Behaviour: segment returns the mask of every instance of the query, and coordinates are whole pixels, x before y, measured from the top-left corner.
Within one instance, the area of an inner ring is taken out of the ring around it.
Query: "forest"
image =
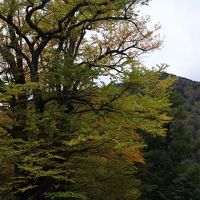
[[[160,25],[149,26],[149,17],[141,16],[140,12],[141,6],[148,6],[149,0],[1,0],[0,5],[0,200],[136,200],[200,200],[200,83],[165,73],[167,65],[163,64],[151,68],[143,64],[140,57],[162,47],[163,42],[159,35]]]

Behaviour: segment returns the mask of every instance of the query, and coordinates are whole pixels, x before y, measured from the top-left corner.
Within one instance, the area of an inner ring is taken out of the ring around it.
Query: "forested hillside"
[[[166,137],[150,137],[144,133],[143,137],[147,145],[144,151],[145,165],[139,165],[139,177],[142,181],[142,188],[141,186],[142,193],[141,200],[152,200],[157,199],[162,200],[167,199],[174,200],[178,199],[179,200],[200,200],[200,125],[199,121],[200,117],[200,83],[189,80],[185,78],[177,77],[177,80],[173,87],[173,92],[171,96],[171,102],[173,102],[171,115],[173,116],[173,120],[167,125],[167,132]],[[162,78],[166,78],[169,74],[164,74]]]
[[[188,129],[195,139],[197,137],[195,136],[200,136],[200,83],[198,82],[192,81],[188,79],[184,78],[178,78],[178,79],[175,85],[174,86],[175,91],[182,96],[183,106],[184,111],[186,112],[187,116],[186,120],[184,121],[187,125]]]

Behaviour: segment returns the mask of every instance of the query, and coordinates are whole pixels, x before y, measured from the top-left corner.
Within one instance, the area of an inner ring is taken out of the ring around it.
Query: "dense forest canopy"
[[[142,173],[138,174],[138,165],[144,165],[143,149],[150,143],[144,136],[163,138],[172,118],[169,114],[171,104],[170,100],[171,88],[174,78],[169,77],[165,79],[160,78],[163,70],[163,66],[153,69],[145,68],[140,61],[140,55],[151,52],[162,44],[157,33],[159,26],[155,26],[153,30],[148,29],[148,18],[143,18],[138,15],[138,10],[142,5],[146,5],[148,1],[140,0],[5,0],[0,3],[0,120],[0,179],[1,186],[0,198],[16,200],[71,199],[124,200],[138,199],[146,195],[146,190],[140,186],[144,181]],[[148,182],[147,188],[152,185]]]
[[[142,200],[152,200],[156,199],[163,200],[167,199],[174,200],[200,200],[200,165],[199,158],[200,140],[199,129],[200,131],[199,123],[200,83],[189,80],[185,78],[179,77],[173,86],[174,90],[170,97],[173,107],[171,114],[173,116],[173,120],[167,125],[167,132],[165,137],[151,137],[148,135],[142,135],[147,145],[143,150],[145,161],[145,165],[141,165],[137,168],[139,169],[138,176],[142,183],[140,189],[142,194],[140,198]]]

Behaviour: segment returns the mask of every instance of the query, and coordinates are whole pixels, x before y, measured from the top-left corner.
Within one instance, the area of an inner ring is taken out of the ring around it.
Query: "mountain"
[[[195,138],[198,136],[200,136],[200,82],[193,81],[185,78],[179,77],[177,77],[177,80],[174,85],[174,91],[182,97],[183,110],[185,111],[187,116],[185,120],[184,120],[190,130],[190,131],[194,138]]]

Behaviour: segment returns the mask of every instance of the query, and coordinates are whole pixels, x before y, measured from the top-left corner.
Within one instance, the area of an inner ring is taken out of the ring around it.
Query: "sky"
[[[149,2],[149,6],[143,6],[141,11],[141,15],[150,15],[150,25],[160,22],[161,26],[161,37],[164,38],[164,42],[163,46],[161,50],[157,50],[148,55],[143,58],[145,65],[150,66],[148,67],[154,66],[157,64],[165,63],[170,65],[166,72],[172,73],[176,75],[188,78],[196,81],[200,81],[200,0],[153,0]]]

